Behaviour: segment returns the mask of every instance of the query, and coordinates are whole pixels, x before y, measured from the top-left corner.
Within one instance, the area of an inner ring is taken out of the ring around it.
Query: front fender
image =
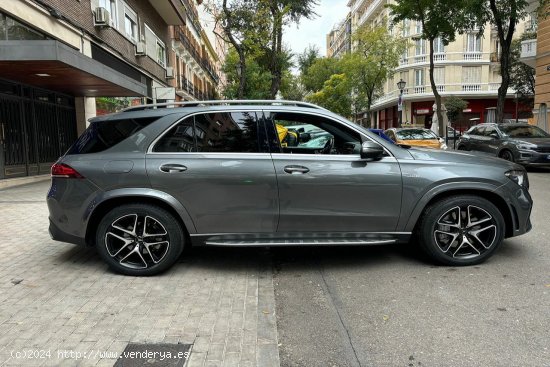
[[[399,222],[399,223],[404,226],[403,231],[408,232],[412,232],[417,222],[427,205],[436,197],[443,194],[451,194],[454,192],[458,193],[471,192],[484,192],[482,191],[493,193],[506,184],[494,184],[490,182],[485,182],[463,181],[461,182],[449,182],[440,184],[430,189],[422,195],[422,197],[416,203],[413,209],[407,217],[405,212]]]

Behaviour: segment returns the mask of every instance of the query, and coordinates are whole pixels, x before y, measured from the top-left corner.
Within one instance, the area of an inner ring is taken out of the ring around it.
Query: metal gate
[[[14,83],[0,79],[0,178],[8,178],[48,173],[52,164],[67,150],[76,138],[76,114],[74,106],[74,98],[56,93]]]

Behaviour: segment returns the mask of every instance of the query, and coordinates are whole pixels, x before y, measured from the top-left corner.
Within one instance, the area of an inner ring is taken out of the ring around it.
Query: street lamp
[[[518,101],[520,93],[517,90],[515,93],[515,109],[516,119],[516,123],[518,123]]]
[[[402,116],[403,94],[406,84],[406,83],[403,79],[399,79],[401,80],[397,83],[397,86],[400,91],[400,93],[398,103],[398,127],[401,128],[402,126]]]

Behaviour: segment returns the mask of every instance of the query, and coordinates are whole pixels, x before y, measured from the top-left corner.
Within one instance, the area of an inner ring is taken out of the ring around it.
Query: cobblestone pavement
[[[0,346],[0,365],[11,366],[27,365],[84,366],[112,366],[128,343],[193,343],[193,348],[187,366],[279,366],[272,273],[269,256],[263,249],[224,249],[197,248],[186,251],[180,262],[163,275],[148,278],[122,276],[109,271],[94,250],[50,240],[47,229],[48,224],[45,198],[49,182],[35,184],[0,190]],[[21,357],[31,352],[36,358],[31,359]]]

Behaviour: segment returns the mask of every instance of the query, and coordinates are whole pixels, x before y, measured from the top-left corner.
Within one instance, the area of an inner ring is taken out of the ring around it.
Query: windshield
[[[521,125],[519,126],[509,125],[499,127],[506,137],[517,138],[546,138],[550,137],[550,135],[545,132],[541,129],[535,126],[531,126]]]
[[[400,140],[419,140],[434,139],[438,139],[437,135],[433,131],[425,129],[408,129],[406,130],[400,130],[396,132],[397,138]]]

